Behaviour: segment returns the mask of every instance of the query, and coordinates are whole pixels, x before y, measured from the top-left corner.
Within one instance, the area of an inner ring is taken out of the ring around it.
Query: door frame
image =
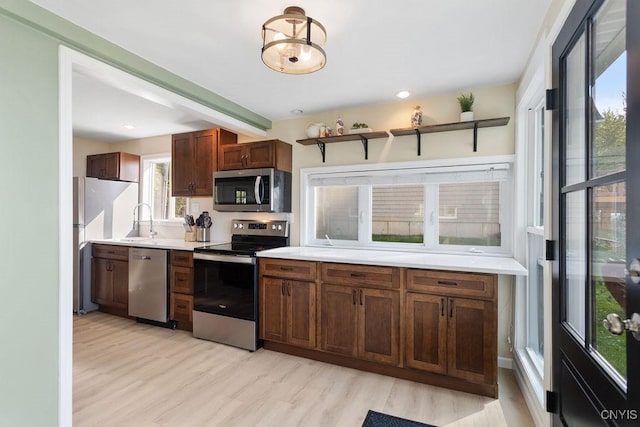
[[[564,229],[562,221],[565,209],[561,196],[561,185],[564,181],[564,153],[560,146],[560,137],[565,134],[564,112],[565,94],[560,90],[557,93],[552,123],[552,167],[551,172],[553,176],[552,195],[552,235],[555,242],[552,267],[552,324],[553,330],[552,345],[553,361],[552,372],[555,408],[547,408],[553,413],[553,425],[563,425],[560,415],[560,406],[562,398],[559,393],[559,382],[563,361],[561,357],[561,343],[571,342],[572,337],[562,330],[561,322],[563,314],[560,259],[565,253]],[[600,419],[605,422],[603,411],[622,409],[631,409],[627,402],[639,402],[640,392],[637,381],[627,385],[627,390],[625,394],[610,377],[606,369],[596,362],[592,363],[587,352],[578,345],[563,347],[567,351],[568,359],[567,368],[581,388],[586,398],[597,403],[592,405],[597,411],[601,406]],[[552,87],[560,89],[562,65],[559,59],[565,56],[573,47],[578,38],[583,34],[587,19],[595,14],[606,0],[577,0],[553,44],[552,53]],[[627,84],[627,147],[630,141],[640,141],[640,87]],[[638,372],[640,367],[640,360],[636,360],[628,354],[640,354],[640,343],[627,334],[627,367],[629,373]],[[636,150],[632,156],[626,155],[626,178],[624,182],[640,182],[640,169],[634,171],[633,166],[640,164],[640,151]],[[635,52],[634,57],[640,56],[640,26],[633,28],[626,27],[626,52]],[[640,254],[640,227],[627,227],[627,253]],[[631,289],[627,278],[627,306],[632,299],[636,307],[640,298],[640,286]],[[628,25],[630,16],[640,16],[640,3],[636,1],[626,1]],[[640,75],[640,62],[633,63],[627,54],[627,83],[631,75]],[[640,194],[627,191],[627,210],[632,206],[640,206]],[[577,361],[580,365],[584,364],[595,368],[589,371],[588,384],[580,374],[580,367],[576,368],[571,361]],[[590,123],[587,119],[587,139],[591,132]],[[591,332],[587,332],[585,339],[590,339]],[[635,412],[635,417],[640,417],[640,412]],[[591,59],[587,56],[586,67]],[[631,221],[627,214],[627,225]],[[598,396],[590,390],[597,390]],[[587,226],[591,222],[587,216]],[[586,85],[592,84],[588,79]],[[626,307],[627,315],[630,310]]]

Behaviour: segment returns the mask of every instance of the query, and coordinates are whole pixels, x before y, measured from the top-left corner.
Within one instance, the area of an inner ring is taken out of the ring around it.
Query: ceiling
[[[368,0],[337,1],[283,0],[262,1],[248,0],[221,1],[209,0],[134,2],[123,0],[31,0],[36,4],[166,69],[273,121],[294,117],[293,110],[302,110],[304,115],[396,101],[395,92],[408,89],[414,98],[490,85],[517,81],[523,71],[551,0],[487,0],[471,2],[467,0],[409,0],[372,2]],[[280,13],[289,5],[302,6],[310,16],[324,25],[328,34],[326,68],[309,75],[286,75],[268,69],[261,61],[261,25],[269,18]],[[121,128],[123,123],[132,123],[138,128],[157,127],[173,133],[171,122],[185,130],[197,120],[157,108],[124,93],[110,92],[109,87],[91,79],[74,79],[74,129],[86,135],[105,136],[119,133],[100,125],[110,119]],[[129,118],[115,117],[117,113],[130,114]]]

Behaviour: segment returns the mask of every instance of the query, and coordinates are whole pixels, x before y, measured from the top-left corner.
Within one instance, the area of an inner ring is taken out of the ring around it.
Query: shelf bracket
[[[319,140],[316,140],[316,143],[321,153],[322,157],[322,162],[325,163],[326,144],[323,142]]]
[[[421,131],[420,133],[419,129],[414,129],[417,139],[417,155],[420,156],[421,156]]]
[[[478,123],[476,122],[474,123],[473,134],[473,152],[477,152],[477,141]]]
[[[363,147],[365,155],[365,160],[368,160],[368,138],[362,135],[360,135],[361,140]]]

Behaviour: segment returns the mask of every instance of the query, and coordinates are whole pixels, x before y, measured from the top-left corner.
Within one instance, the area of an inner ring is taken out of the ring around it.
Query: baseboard
[[[513,359],[511,358],[502,357],[498,357],[498,367],[501,368],[509,369],[513,369]]]
[[[513,369],[516,380],[535,425],[542,427],[550,425],[548,422],[548,415],[540,403],[532,385],[528,379],[524,372],[525,370],[520,359],[515,355],[514,369]]]

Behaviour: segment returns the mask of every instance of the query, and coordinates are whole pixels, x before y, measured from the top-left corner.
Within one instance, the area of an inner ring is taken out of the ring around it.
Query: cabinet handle
[[[437,283],[440,285],[451,286],[457,286],[457,282],[447,281],[440,281],[440,279]]]
[[[356,305],[356,292],[358,292],[354,289],[353,291],[352,289],[352,300],[354,305]]]
[[[444,298],[441,298],[441,316],[445,316],[445,302]]]
[[[293,271],[293,267],[280,267],[280,270],[283,271]]]
[[[366,276],[366,274],[362,273],[351,273],[350,276],[354,278],[365,278]]]
[[[283,279],[281,282],[281,294],[284,295],[285,295],[285,282]]]
[[[360,305],[363,305],[363,291],[361,288],[359,291],[360,303]]]
[[[451,318],[453,317],[454,305],[454,301],[452,298],[450,301],[450,310],[449,317]]]
[[[110,254],[115,254],[115,250],[108,250],[107,253]]]
[[[292,284],[289,282],[287,282],[287,295],[290,296],[291,296],[290,285]]]

